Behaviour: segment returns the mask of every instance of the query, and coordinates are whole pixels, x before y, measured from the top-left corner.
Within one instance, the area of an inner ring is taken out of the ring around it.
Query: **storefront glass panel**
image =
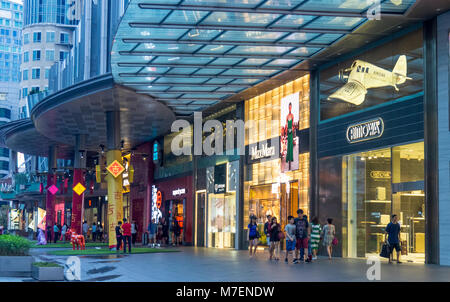
[[[235,248],[236,224],[236,193],[227,193],[225,194],[208,194],[208,247],[227,248]]]
[[[342,209],[343,213],[342,228],[342,245],[344,257],[366,257],[379,254],[384,239],[385,229],[391,218],[391,214],[397,214],[401,225],[401,233],[402,257],[403,261],[423,263],[425,247],[425,208],[423,150],[423,142],[407,145],[365,152],[344,156],[342,163]]]

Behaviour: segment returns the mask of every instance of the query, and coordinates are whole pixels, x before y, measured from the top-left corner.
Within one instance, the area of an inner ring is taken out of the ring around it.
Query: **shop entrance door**
[[[169,243],[171,244],[175,243],[176,239],[172,230],[173,230],[174,220],[178,222],[179,227],[181,228],[180,233],[178,240],[179,244],[184,242],[184,212],[185,200],[169,200],[165,202],[164,212],[164,216],[166,220],[169,224]]]
[[[205,205],[206,197],[206,192],[197,192],[196,196],[197,204],[196,226],[197,242],[196,241],[197,246],[205,246],[205,209],[206,203]]]
[[[224,194],[208,194],[208,223],[207,227],[208,239],[208,247],[227,248],[235,248],[236,222],[236,193],[226,193]]]
[[[144,200],[142,199],[133,199],[132,202],[132,206],[131,208],[132,212],[132,216],[131,214],[132,221],[135,221],[137,226],[137,232],[136,239],[137,243],[142,241],[142,233],[144,229],[146,229],[144,225]]]
[[[414,190],[412,191],[403,191],[393,194],[393,212],[398,215],[401,231],[402,259],[409,262],[425,263],[425,195],[423,190]]]

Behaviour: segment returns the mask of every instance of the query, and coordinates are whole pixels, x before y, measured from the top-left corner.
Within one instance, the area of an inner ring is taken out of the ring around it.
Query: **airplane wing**
[[[366,89],[363,85],[356,81],[350,81],[340,88],[335,92],[328,97],[328,100],[335,99],[339,99],[349,103],[351,103],[355,105],[359,105],[363,103],[365,99],[365,95],[367,94],[367,90]]]

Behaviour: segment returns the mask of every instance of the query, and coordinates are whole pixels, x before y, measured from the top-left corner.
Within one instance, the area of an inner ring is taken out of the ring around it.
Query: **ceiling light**
[[[141,34],[143,36],[150,36],[150,32],[148,31],[142,31]]]
[[[223,48],[223,45],[221,45],[215,48],[212,48],[211,51],[215,51],[221,49],[219,48]]]
[[[154,58],[151,56],[144,56],[144,59],[148,61],[152,60]]]
[[[145,47],[148,49],[154,49],[156,47],[155,44],[151,43],[144,43]]]
[[[171,57],[173,58],[169,58],[168,61],[178,60],[181,58],[179,57]]]

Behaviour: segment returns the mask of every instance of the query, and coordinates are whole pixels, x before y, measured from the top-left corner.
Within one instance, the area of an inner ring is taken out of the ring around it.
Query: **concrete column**
[[[46,204],[46,227],[49,226],[53,227],[55,220],[54,209],[55,195],[51,193],[49,189],[52,185],[56,185],[56,179],[57,157],[57,146],[50,146],[48,154],[48,168],[47,181]]]
[[[123,180],[122,173],[115,178],[109,171],[106,177],[108,188],[108,229],[109,247],[114,250],[117,243],[115,233],[115,227],[119,221],[123,221]],[[107,162],[107,167],[116,160],[122,165],[122,153],[120,149],[120,111],[106,112],[107,134],[107,148],[108,150],[106,154]]]
[[[82,159],[79,150],[84,150],[85,140],[85,135],[76,135],[76,142],[74,152],[74,165],[73,184],[73,188],[80,183],[85,186],[84,170],[86,167],[86,153]],[[75,230],[78,234],[82,234],[82,223],[84,211],[84,192],[80,196],[73,190],[72,201],[72,208],[71,225],[71,229]]]

